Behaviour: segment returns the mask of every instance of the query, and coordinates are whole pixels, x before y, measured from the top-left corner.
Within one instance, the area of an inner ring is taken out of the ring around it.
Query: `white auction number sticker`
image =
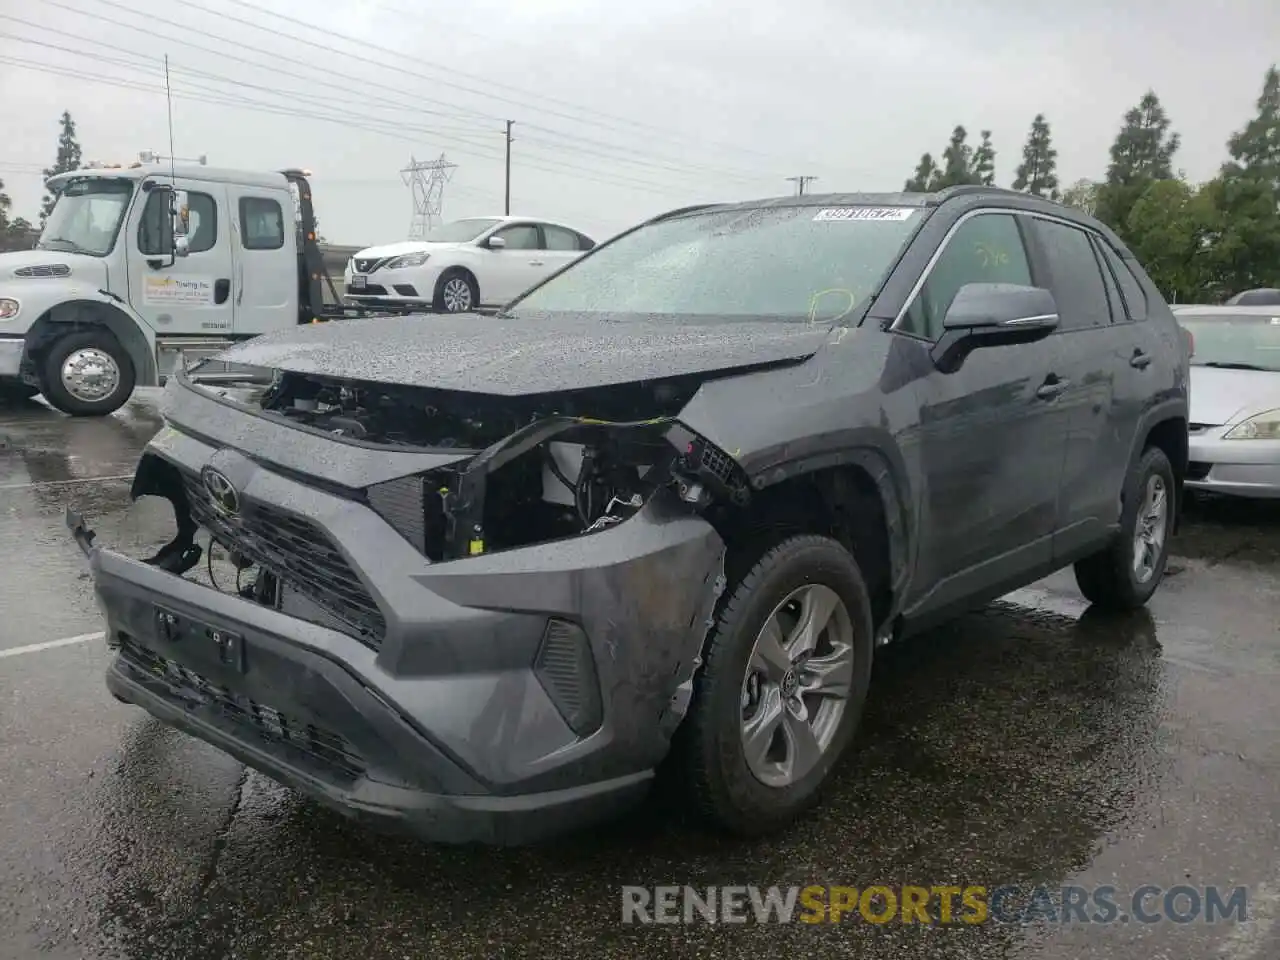
[[[840,208],[824,208],[819,210],[814,217],[813,221],[862,221],[866,220],[881,221],[902,221],[907,219],[915,212],[915,208],[907,207],[891,207],[887,208],[867,207],[844,207]]]

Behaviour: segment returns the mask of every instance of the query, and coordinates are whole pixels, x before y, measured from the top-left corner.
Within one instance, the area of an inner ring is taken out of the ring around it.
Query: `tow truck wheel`
[[[478,286],[473,276],[467,271],[456,268],[443,273],[437,283],[434,298],[434,308],[437,312],[454,313],[464,313],[474,311],[479,303],[479,293]]]
[[[113,335],[105,329],[92,329],[73,332],[55,341],[46,354],[42,367],[42,392],[51,405],[63,412],[75,416],[99,416],[109,414],[123,406],[131,394],[135,384],[135,372],[130,358]]]
[[[712,824],[740,835],[758,835],[789,825],[811,805],[855,734],[869,685],[873,644],[871,605],[862,574],[851,554],[838,542],[823,536],[793,535],[764,553],[730,591],[705,649],[704,667],[695,679],[694,699],[675,746],[679,775],[701,815]]]

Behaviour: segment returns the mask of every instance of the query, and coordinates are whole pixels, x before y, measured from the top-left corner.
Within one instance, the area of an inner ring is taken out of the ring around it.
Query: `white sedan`
[[[442,312],[459,313],[509,302],[595,245],[594,241],[580,231],[561,224],[527,218],[507,216],[456,220],[433,229],[424,239],[366,248],[350,259],[344,275],[345,295],[349,301],[369,304],[419,306]]]

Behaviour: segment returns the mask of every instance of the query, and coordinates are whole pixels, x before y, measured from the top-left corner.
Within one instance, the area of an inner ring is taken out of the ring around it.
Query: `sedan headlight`
[[[387,269],[395,269],[420,266],[427,262],[429,256],[425,253],[413,253],[394,258],[384,266]]]
[[[0,298],[0,321],[8,320],[17,316],[20,309],[20,304],[18,300],[7,298]]]
[[[1251,439],[1280,440],[1280,408],[1257,414],[1241,422],[1232,428],[1224,435],[1224,439],[1231,440],[1246,440]]]

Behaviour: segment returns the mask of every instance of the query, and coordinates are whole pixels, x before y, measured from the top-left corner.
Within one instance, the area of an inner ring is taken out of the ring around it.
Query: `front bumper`
[[[1251,498],[1280,498],[1280,441],[1264,440],[1225,440],[1220,437],[1228,428],[1216,427],[1204,434],[1189,436],[1189,464],[1185,487],[1194,490]]]
[[[149,449],[179,469],[197,471],[208,462],[236,478],[245,502],[289,510],[324,531],[375,599],[386,623],[379,643],[351,635],[303,604],[285,612],[189,580],[82,540],[116,656],[106,679],[112,692],[301,792],[356,818],[402,827],[430,840],[524,844],[615,815],[643,795],[687,706],[691,680],[722,581],[723,544],[708,523],[656,498],[628,522],[586,537],[432,565],[370,508],[173,430]],[[546,654],[550,622],[574,624],[585,639],[586,665]],[[594,694],[599,708],[594,728],[576,732],[565,704]]]
[[[20,373],[22,360],[24,353],[25,342],[24,337],[0,336],[0,377],[17,378]]]
[[[344,294],[347,298],[361,302],[402,303],[407,304],[429,304],[433,302],[435,282],[440,273],[428,264],[420,267],[396,269],[380,269],[365,276],[365,287],[353,286],[353,275],[349,270],[344,277]]]

